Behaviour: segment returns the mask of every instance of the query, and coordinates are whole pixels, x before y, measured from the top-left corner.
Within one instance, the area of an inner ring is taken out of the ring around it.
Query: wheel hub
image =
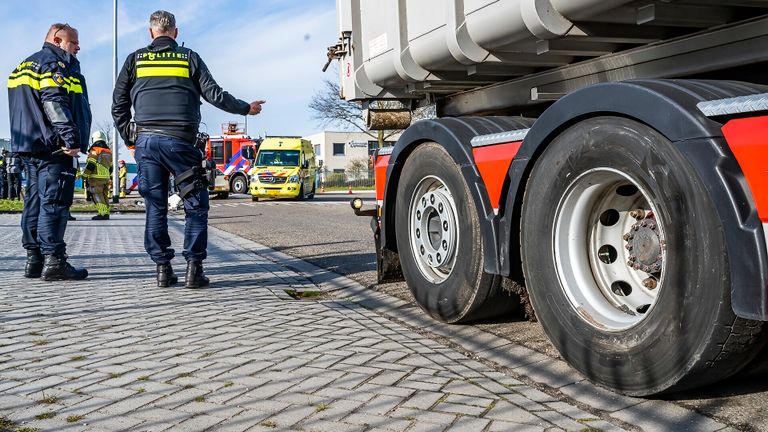
[[[554,245],[554,257],[562,287],[575,310],[590,325],[606,331],[621,331],[637,325],[648,317],[663,288],[663,258],[665,254],[664,227],[657,219],[650,193],[626,173],[610,168],[596,168],[582,174],[573,180],[559,203],[555,220]]]
[[[416,188],[410,207],[410,229],[411,245],[414,256],[423,274],[434,283],[443,282],[451,272],[454,264],[459,235],[454,201],[452,196],[441,180],[433,177],[427,177]]]
[[[640,220],[633,224],[629,232],[623,237],[627,240],[625,247],[629,253],[628,259],[628,263],[633,269],[652,274],[660,272],[662,265],[662,245],[658,225],[652,217],[648,217]]]

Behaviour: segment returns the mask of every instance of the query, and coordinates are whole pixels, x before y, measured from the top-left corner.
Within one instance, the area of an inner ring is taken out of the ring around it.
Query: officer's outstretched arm
[[[234,97],[230,94],[222,89],[215,81],[206,65],[203,61],[194,51],[191,55],[191,65],[193,69],[193,78],[198,86],[200,93],[207,102],[220,109],[233,114],[246,115],[250,112],[250,104]]]
[[[72,92],[79,93],[83,91],[81,84],[75,79],[65,76],[61,67],[56,62],[42,66],[41,72],[45,75],[50,74],[50,78],[46,77],[40,81],[40,96],[45,115],[51,123],[54,131],[60,140],[60,146],[72,149],[80,149],[79,136],[73,118],[68,94]]]
[[[134,82],[134,75],[133,70],[135,66],[133,54],[130,54],[127,58],[118,76],[113,93],[112,116],[118,131],[124,142],[129,143],[130,139],[129,127],[131,118],[131,103],[130,92]]]

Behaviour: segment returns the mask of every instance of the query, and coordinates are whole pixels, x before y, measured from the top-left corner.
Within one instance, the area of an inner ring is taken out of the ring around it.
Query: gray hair
[[[176,27],[176,22],[175,17],[172,13],[162,10],[158,10],[151,14],[150,19],[150,27],[156,32],[163,34],[167,34],[173,31]]]

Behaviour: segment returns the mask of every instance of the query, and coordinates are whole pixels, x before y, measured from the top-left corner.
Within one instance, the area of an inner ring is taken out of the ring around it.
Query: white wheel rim
[[[666,248],[663,224],[647,193],[639,184],[626,174],[609,168],[599,168],[584,173],[571,183],[557,207],[553,244],[554,258],[561,285],[574,310],[588,324],[601,330],[622,331],[637,325],[646,319],[655,305],[664,283]]]
[[[421,180],[415,189],[409,205],[409,234],[411,251],[418,267],[424,278],[434,284],[442,283],[450,276],[455,264],[459,241],[456,206],[451,192],[440,178],[433,176],[428,176]]]

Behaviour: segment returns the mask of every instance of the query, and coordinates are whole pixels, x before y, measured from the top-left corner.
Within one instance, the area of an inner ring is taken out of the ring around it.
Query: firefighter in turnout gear
[[[85,279],[89,273],[84,269],[76,269],[68,263],[64,238],[74,191],[76,157],[87,148],[92,119],[85,80],[76,56],[80,48],[78,31],[67,24],[54,24],[49,29],[42,49],[19,64],[9,77],[8,88],[11,140],[11,151],[20,157],[27,174],[27,185],[21,222],[23,247],[27,250],[26,278],[42,277],[45,281],[58,280]]]
[[[93,143],[89,151],[85,167],[83,171],[82,176],[86,181],[98,214],[91,219],[95,220],[108,220],[110,217],[109,194],[109,186],[112,170],[112,154],[106,142],[107,138],[105,133],[101,131],[93,132],[92,139]]]
[[[124,160],[119,160],[119,170],[118,174],[119,180],[119,197],[122,198],[126,197],[127,191],[127,177],[128,171]]]
[[[206,258],[209,197],[203,166],[204,154],[196,145],[200,116],[200,96],[221,110],[240,115],[255,115],[260,112],[263,101],[248,103],[233,97],[218,86],[202,59],[194,51],[178,45],[175,40],[178,34],[174,15],[165,11],[156,11],[150,17],[149,33],[153,40],[149,46],[140,49],[128,56],[117,79],[113,95],[112,116],[124,141],[130,145],[135,141],[135,158],[138,165],[140,194],[146,199],[145,249],[157,266],[157,285],[163,287],[175,284],[177,280],[171,265],[174,254],[168,232],[167,221],[169,176],[173,175],[185,208],[185,235],[183,256],[187,262],[185,287],[192,288],[207,286],[210,281],[203,274],[202,262]],[[131,107],[135,113],[136,139],[131,132]]]

